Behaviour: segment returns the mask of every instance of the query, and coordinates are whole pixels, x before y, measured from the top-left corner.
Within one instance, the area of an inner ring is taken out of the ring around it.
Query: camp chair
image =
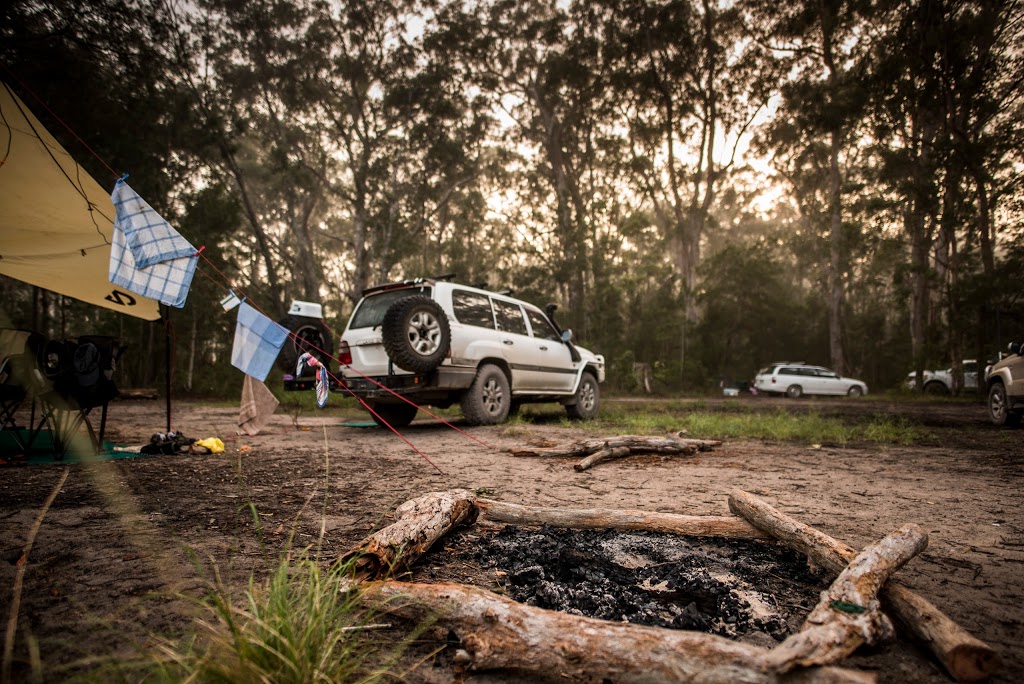
[[[45,338],[40,334],[23,330],[1,329],[0,334],[0,432],[6,433],[19,450],[26,451],[31,445],[32,439],[44,422],[36,423],[34,407],[26,435],[22,435],[23,429],[17,423],[16,414],[26,400],[32,399],[45,386],[44,377],[38,370],[37,359],[39,352],[45,344]]]
[[[41,394],[39,398],[46,423],[51,429],[55,454],[64,456],[72,438],[85,426],[94,452],[101,451],[109,401],[119,394],[112,378],[116,365],[124,349],[117,338],[106,336],[84,335],[58,343],[52,340],[46,347],[41,364],[47,376],[53,383],[52,391]],[[101,419],[98,435],[89,418],[90,411],[101,407]]]

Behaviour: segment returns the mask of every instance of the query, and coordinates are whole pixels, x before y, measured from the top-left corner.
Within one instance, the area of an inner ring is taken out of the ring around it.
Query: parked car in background
[[[951,393],[953,388],[953,380],[952,367],[944,370],[925,370],[923,374],[922,390],[927,394],[942,395]],[[963,389],[977,389],[979,380],[978,369],[978,362],[972,359],[963,361],[964,382]],[[916,372],[912,372],[907,375],[905,386],[912,390],[916,389]]]
[[[868,390],[866,383],[856,379],[844,377],[825,367],[810,365],[800,362],[776,362],[762,369],[755,375],[754,388],[760,392],[775,394],[784,394],[792,399],[805,395],[841,395],[857,397],[867,394]]]
[[[469,424],[499,424],[523,402],[560,402],[571,419],[591,419],[598,413],[600,396],[599,385],[605,378],[605,358],[573,344],[571,330],[563,330],[553,321],[554,304],[544,310],[500,292],[495,292],[451,282],[452,275],[386,284],[365,290],[342,333],[338,356],[341,362],[342,379],[348,391],[364,400],[373,410],[373,420],[399,427],[410,424],[417,412],[416,403],[444,408],[458,402]]]
[[[995,425],[1014,425],[1020,423],[1024,408],[1024,357],[1021,343],[1013,342],[1008,346],[1009,354],[992,366],[986,378],[986,385],[988,389],[988,409],[990,418]]]

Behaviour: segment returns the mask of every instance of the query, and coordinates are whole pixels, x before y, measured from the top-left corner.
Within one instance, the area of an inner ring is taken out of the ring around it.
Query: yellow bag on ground
[[[225,449],[224,444],[221,439],[215,437],[205,438],[207,439],[197,440],[194,444],[194,446],[204,447],[212,454],[222,453]]]

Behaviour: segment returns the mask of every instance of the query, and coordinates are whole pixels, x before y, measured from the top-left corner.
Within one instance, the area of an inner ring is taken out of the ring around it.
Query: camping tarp
[[[0,274],[102,307],[147,320],[160,318],[158,302],[114,287],[108,280],[111,243],[115,213],[110,194],[81,168],[5,83],[0,82]]]

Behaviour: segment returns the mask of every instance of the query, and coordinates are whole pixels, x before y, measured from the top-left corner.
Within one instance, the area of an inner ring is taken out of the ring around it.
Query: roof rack
[[[380,284],[372,286],[363,290],[363,296],[373,293],[388,290],[395,289],[424,284],[429,284],[440,281],[452,281],[456,276],[455,272],[436,276],[426,277],[422,277],[389,283]]]

